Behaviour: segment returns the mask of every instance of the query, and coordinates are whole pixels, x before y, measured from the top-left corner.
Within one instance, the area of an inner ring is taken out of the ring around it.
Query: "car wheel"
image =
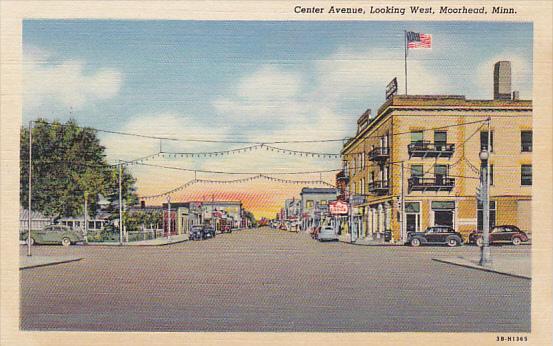
[[[71,242],[69,238],[65,237],[62,240],[62,245],[66,247],[72,244],[71,243]]]
[[[476,240],[476,242],[475,242],[478,247],[482,247],[483,245],[483,239],[482,237],[478,237]]]
[[[35,242],[34,238],[31,237],[30,240],[30,244],[33,245],[35,244]],[[27,243],[27,240],[26,241]]]
[[[410,245],[414,247],[417,247],[421,245],[421,243],[420,239],[416,238],[415,238],[411,240]]]
[[[512,239],[512,244],[516,246],[520,245],[522,242],[520,238],[518,237],[516,237]]]
[[[458,240],[454,238],[451,238],[447,240],[447,244],[449,247],[453,247],[457,246],[459,242],[458,241]]]

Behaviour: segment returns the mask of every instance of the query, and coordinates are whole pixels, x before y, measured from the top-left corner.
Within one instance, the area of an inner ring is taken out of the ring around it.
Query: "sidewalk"
[[[170,240],[166,237],[161,237],[154,239],[130,242],[126,243],[124,242],[121,246],[161,246],[179,243],[190,240],[188,234],[184,234],[180,235],[171,235]],[[120,246],[119,242],[90,242],[84,246]]]
[[[36,255],[31,256],[21,255],[20,258],[20,270],[58,264],[71,262],[78,261],[82,259],[81,257],[71,256],[34,256]]]
[[[402,244],[398,243],[393,243],[389,242],[379,241],[368,239],[357,239],[356,241],[352,242],[349,234],[345,234],[347,235],[339,235],[338,237],[340,242],[342,242],[347,243],[352,245],[369,246],[399,246]]]
[[[526,256],[500,255],[494,255],[492,258],[492,265],[484,267],[479,265],[479,257],[466,258],[461,256],[457,257],[431,258],[435,261],[474,269],[502,274],[520,278],[531,279],[531,259],[530,255]]]

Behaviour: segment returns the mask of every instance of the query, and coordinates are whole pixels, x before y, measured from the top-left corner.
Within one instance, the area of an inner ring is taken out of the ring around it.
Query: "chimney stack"
[[[494,68],[494,100],[511,100],[511,61],[500,61],[495,63]]]

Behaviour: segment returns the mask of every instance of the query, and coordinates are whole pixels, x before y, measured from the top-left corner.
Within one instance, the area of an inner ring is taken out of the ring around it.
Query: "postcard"
[[[399,345],[411,344],[546,345],[552,342],[551,129],[552,3],[540,1],[516,2],[451,1],[391,2],[261,2],[255,1],[175,2],[153,1],[122,2],[6,1],[1,3],[2,255],[2,345],[92,344],[354,344]]]

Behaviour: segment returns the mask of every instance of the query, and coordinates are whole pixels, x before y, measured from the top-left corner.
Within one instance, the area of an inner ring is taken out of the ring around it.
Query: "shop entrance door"
[[[406,228],[408,233],[411,232],[418,232],[420,229],[420,215],[418,214],[406,214]]]

